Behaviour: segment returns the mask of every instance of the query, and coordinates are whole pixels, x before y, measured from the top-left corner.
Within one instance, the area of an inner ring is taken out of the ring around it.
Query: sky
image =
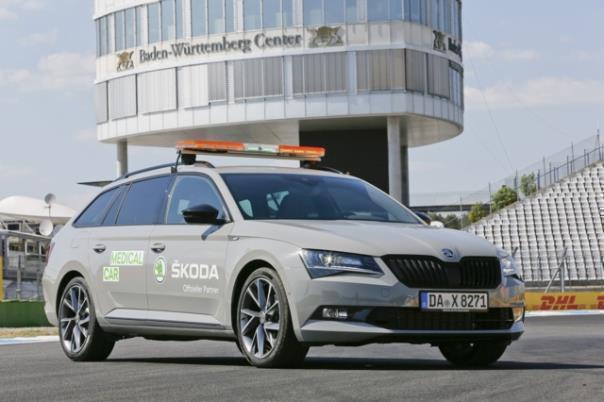
[[[575,142],[596,134],[604,113],[604,43],[600,40],[604,35],[604,2],[600,0],[581,0],[579,7],[565,0],[463,0],[466,113],[464,132],[453,140],[410,150],[410,178],[412,194],[473,192]],[[0,0],[0,199],[12,195],[23,195],[41,198],[49,192],[56,193],[58,202],[79,209],[94,195],[95,190],[80,186],[76,182],[113,178],[115,174],[115,146],[96,142],[93,92],[95,45],[92,0]],[[173,160],[174,150],[130,147],[130,170]]]

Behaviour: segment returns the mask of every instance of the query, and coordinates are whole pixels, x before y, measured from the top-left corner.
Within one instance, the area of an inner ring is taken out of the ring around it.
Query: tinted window
[[[86,227],[99,226],[105,215],[106,210],[117,194],[119,189],[118,188],[114,188],[98,196],[86,209],[80,216],[75,223],[74,226],[79,227]]]
[[[117,222],[118,225],[150,225],[159,223],[161,213],[164,203],[168,187],[171,180],[170,176],[156,178],[132,183],[121,208]]]
[[[117,217],[125,195],[127,191],[125,186],[119,187],[119,192],[114,198],[114,200],[108,210],[102,223],[102,226],[110,226],[115,225]]]
[[[349,178],[291,174],[224,174],[224,179],[240,209],[246,219],[263,220],[357,220],[408,223],[417,224],[421,222],[409,211],[382,192],[360,180]]]
[[[205,204],[210,205],[217,209],[220,213],[219,217],[225,217],[225,209],[218,193],[211,181],[205,177],[195,176],[179,176],[175,181],[169,200],[166,222],[168,224],[185,224],[182,212],[188,208]]]

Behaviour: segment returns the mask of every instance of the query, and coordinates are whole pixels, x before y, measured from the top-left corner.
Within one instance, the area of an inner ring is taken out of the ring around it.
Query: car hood
[[[467,256],[496,256],[496,248],[484,239],[462,231],[435,228],[422,225],[359,221],[312,221],[280,220],[278,221],[245,221],[235,229],[234,235],[248,237],[265,238],[292,243],[302,248],[348,252],[376,256],[395,254],[420,255],[430,255],[443,259],[443,249],[450,249],[456,254],[455,259]]]

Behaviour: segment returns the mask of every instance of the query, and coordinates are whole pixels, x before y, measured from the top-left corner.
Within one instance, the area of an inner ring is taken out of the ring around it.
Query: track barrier
[[[556,311],[579,310],[604,310],[604,292],[550,292],[548,293],[527,291],[525,297],[525,303],[527,311]]]
[[[36,301],[4,301],[0,303],[0,327],[10,328],[31,327],[37,327],[50,326],[48,321],[44,312],[44,302]]]

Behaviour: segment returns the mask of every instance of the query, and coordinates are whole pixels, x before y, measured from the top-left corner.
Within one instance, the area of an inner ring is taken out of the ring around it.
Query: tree
[[[455,229],[460,229],[464,226],[466,219],[464,214],[461,218],[454,214],[444,215],[436,213],[430,213],[429,215],[432,220],[442,222],[446,228]]]
[[[474,223],[479,221],[489,215],[489,212],[487,206],[483,204],[479,203],[473,205],[468,215],[468,218],[470,223]]]
[[[504,185],[492,196],[492,208],[493,212],[500,210],[511,204],[515,203],[518,199],[518,194],[514,190]]]
[[[525,196],[529,197],[533,195],[537,192],[537,187],[535,174],[533,173],[529,173],[531,174],[523,175],[521,178],[520,189]]]

